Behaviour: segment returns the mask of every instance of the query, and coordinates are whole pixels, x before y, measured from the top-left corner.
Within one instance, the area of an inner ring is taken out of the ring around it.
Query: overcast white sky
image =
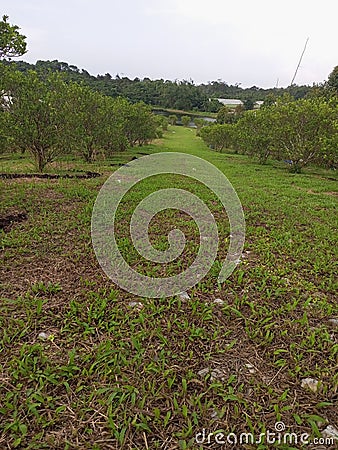
[[[8,0],[2,14],[10,15],[10,22],[20,26],[21,32],[27,36],[28,52],[22,59],[34,63],[37,59],[61,60],[85,69],[95,75],[109,72],[113,77],[117,74],[134,78],[192,79],[197,83],[220,79],[230,84],[240,83],[244,87],[255,85],[261,87],[274,87],[279,79],[279,86],[286,86],[290,84],[307,37],[309,42],[295,81],[298,85],[324,81],[338,62],[338,35],[337,30],[338,0],[231,0],[34,0]]]

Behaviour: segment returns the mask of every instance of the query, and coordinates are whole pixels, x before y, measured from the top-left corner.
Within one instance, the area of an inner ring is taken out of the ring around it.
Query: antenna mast
[[[309,40],[309,38],[307,38],[305,44],[305,45],[300,58],[295,72],[291,82],[290,86],[292,85],[295,79],[299,68],[304,54],[307,46],[307,44]]]

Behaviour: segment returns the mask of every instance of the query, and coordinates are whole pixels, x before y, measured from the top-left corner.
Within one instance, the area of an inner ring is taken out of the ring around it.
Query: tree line
[[[102,94],[85,85],[65,80],[61,74],[53,72],[43,75],[34,71],[20,72],[11,65],[0,63],[0,87],[1,97],[0,120],[0,147],[2,151],[28,151],[33,157],[36,167],[40,172],[59,155],[72,152],[81,155],[88,163],[99,157],[109,157],[115,152],[124,150],[129,146],[144,145],[161,134],[160,126],[164,118],[158,118],[153,115],[150,107],[141,102],[132,104],[123,98],[113,98]]]
[[[70,64],[56,60],[50,61],[39,60],[34,65],[20,60],[15,63],[18,70],[23,72],[33,70],[39,73],[57,72],[63,73],[68,80],[82,82],[93,89],[112,97],[123,97],[134,103],[142,101],[147,104],[164,108],[191,111],[217,112],[223,105],[216,98],[231,98],[253,103],[259,100],[263,100],[272,95],[278,97],[287,93],[296,99],[303,98],[309,94],[314,87],[293,85],[286,88],[277,88],[265,89],[254,86],[247,88],[242,88],[239,84],[231,85],[222,80],[212,81],[205,84],[196,85],[192,80],[152,80],[148,78],[137,78],[131,79],[117,74],[114,78],[110,73],[94,76],[87,71]]]
[[[123,150],[129,145],[142,145],[159,136],[162,130],[167,128],[168,122],[163,116],[154,116],[146,103],[186,110],[207,110],[206,103],[210,107],[209,95],[226,96],[228,86],[220,80],[196,87],[192,81],[177,82],[145,79],[112,78],[110,74],[94,77],[85,71],[59,61],[38,61],[35,66],[22,62],[14,63],[11,58],[23,55],[26,51],[25,36],[21,35],[17,26],[8,24],[8,16],[3,16],[0,27],[0,150],[28,150],[33,156],[37,168],[40,172],[62,152],[79,152],[88,163],[100,155],[106,157],[117,151]],[[338,65],[330,75],[326,83],[308,90],[292,85],[287,93],[267,90],[263,107],[259,110],[244,111],[241,106],[233,110],[218,106],[217,124],[205,126],[202,120],[195,120],[199,133],[208,145],[215,149],[231,148],[235,151],[257,156],[263,164],[269,156],[287,162],[292,170],[299,171],[308,164],[315,163],[328,167],[337,167],[338,129]],[[231,88],[231,97],[242,89],[237,85]],[[259,93],[260,99],[263,90],[253,86],[249,91]],[[182,122],[188,126],[190,120],[189,116],[182,116]],[[252,105],[253,97],[244,99]],[[175,123],[176,117],[171,115],[170,122]]]
[[[261,109],[252,111],[223,111],[218,114],[218,123],[212,125],[204,126],[198,133],[211,148],[216,150],[231,149],[235,152],[250,155],[258,158],[261,163],[265,163],[268,158],[284,161],[289,167],[290,171],[299,172],[306,166],[310,164],[315,164],[323,167],[336,169],[338,164],[338,85],[337,81],[338,67],[336,67],[329,78],[326,88],[314,93],[311,97],[296,100],[288,95],[283,96],[265,104]]]
[[[11,59],[22,55],[27,52],[26,39],[19,31],[18,26],[10,24],[5,14],[0,22],[0,152],[14,150],[29,151],[33,157],[37,170],[42,172],[48,163],[52,162],[62,153],[74,152],[82,155],[86,162],[91,162],[98,156],[109,157],[113,152],[126,150],[127,146],[144,145],[162,133],[161,129],[168,127],[165,117],[154,117],[150,107],[141,102],[130,103],[127,99],[116,96],[112,97],[89,86],[80,79],[74,80],[67,76],[62,68],[55,70],[48,66],[35,66],[26,65],[25,70]]]

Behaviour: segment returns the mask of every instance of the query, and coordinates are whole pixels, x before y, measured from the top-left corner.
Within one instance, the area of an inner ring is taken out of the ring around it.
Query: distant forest
[[[286,88],[275,88],[265,89],[254,86],[244,89],[237,84],[229,86],[225,81],[219,80],[197,85],[192,80],[174,81],[161,79],[157,80],[121,77],[117,74],[114,78],[109,74],[93,76],[88,71],[58,60],[44,61],[39,60],[36,64],[31,64],[21,61],[11,62],[20,71],[34,70],[41,75],[46,74],[51,71],[63,73],[66,79],[82,83],[106,95],[113,97],[123,97],[134,103],[142,101],[146,104],[159,107],[189,111],[200,111],[217,112],[222,105],[215,98],[229,98],[252,102],[263,100],[270,96],[278,97],[288,93],[296,99],[304,98],[312,88],[308,86],[293,85]]]

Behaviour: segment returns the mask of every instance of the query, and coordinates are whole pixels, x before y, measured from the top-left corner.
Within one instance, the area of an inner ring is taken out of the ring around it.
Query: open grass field
[[[0,449],[186,449],[219,448],[248,449],[337,448],[337,441],[325,440],[323,432],[329,425],[338,429],[338,365],[337,250],[337,179],[334,172],[311,168],[300,174],[290,174],[279,162],[262,166],[245,156],[212,152],[189,128],[171,127],[162,139],[142,148],[134,148],[109,160],[86,164],[75,158],[63,158],[50,168],[51,173],[100,172],[100,177],[89,179],[54,179],[22,178],[1,180],[1,217],[22,214],[19,222],[2,224],[1,239],[0,390]],[[216,262],[206,277],[188,293],[191,298],[148,299],[136,297],[120,289],[107,278],[97,262],[91,243],[91,212],[100,187],[111,173],[134,156],[163,151],[177,151],[190,153],[210,161],[228,177],[242,202],[246,221],[246,243],[240,264],[222,286],[216,285],[219,265],[226,255],[229,241],[229,228],[226,215],[217,199],[205,187],[179,176],[161,176],[142,182],[127,195],[118,213],[117,239],[122,252],[130,265],[148,276],[164,276],[175,273],[191,263],[198,249],[197,227],[184,213],[161,212],[152,223],[149,232],[151,240],[157,248],[165,248],[167,234],[175,224],[185,233],[189,241],[180,261],[162,267],[140,259],[130,241],[128,221],[136,204],[153,189],[175,186],[195,192],[212,210],[218,225],[221,243]],[[0,172],[33,173],[27,156],[9,155],[0,158]],[[269,442],[261,433],[276,432],[276,422],[284,422],[287,432],[297,434],[298,443]],[[225,444],[208,433],[233,433]],[[312,390],[301,381],[311,377],[319,382]],[[309,434],[308,445],[300,442],[301,433]],[[251,443],[250,432],[257,442]]]

